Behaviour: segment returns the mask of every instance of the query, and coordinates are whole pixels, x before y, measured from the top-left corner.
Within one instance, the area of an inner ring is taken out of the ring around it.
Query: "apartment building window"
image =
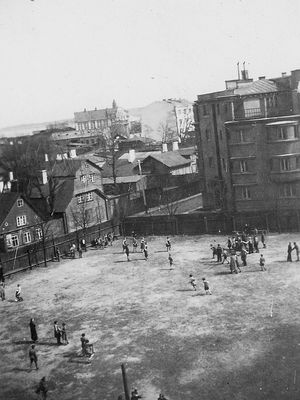
[[[251,195],[250,190],[248,187],[242,187],[242,198],[243,200],[247,200],[251,199]]]
[[[24,215],[16,217],[16,221],[17,227],[23,226],[26,225],[27,220],[26,219],[26,215]]]
[[[88,122],[85,122],[84,125],[84,129],[88,130],[89,129]]]
[[[248,164],[246,160],[241,160],[239,164],[240,168],[240,172],[243,173],[248,172]]]
[[[285,185],[281,185],[280,187],[279,194],[280,192],[280,197],[288,198],[291,197],[295,197],[296,195],[296,190],[295,185],[291,184],[283,184]]]
[[[93,199],[93,194],[94,193],[91,192],[87,193],[86,197],[87,201],[92,201]]]
[[[214,164],[214,162],[213,157],[209,157],[208,160],[210,169],[211,168],[213,168]]]
[[[207,109],[206,105],[203,105],[203,115],[208,115]]]
[[[209,129],[206,129],[205,132],[206,140],[209,141],[210,139],[210,133]]]
[[[23,237],[24,243],[27,244],[31,242],[31,237],[30,232],[24,232]]]
[[[79,195],[78,194],[77,199],[78,204],[80,204],[84,202],[84,195]]]
[[[288,137],[286,129],[284,127],[280,127],[278,131],[278,136],[279,140],[284,140],[288,139]]]
[[[95,129],[95,122],[93,121],[91,121],[91,129]]]
[[[286,171],[291,170],[291,160],[288,158],[282,158],[280,161],[280,167],[281,171]]]
[[[21,207],[25,204],[24,203],[23,199],[18,199],[17,202],[17,207]]]
[[[297,157],[296,158],[296,169],[300,169],[300,156],[299,156]]]
[[[19,246],[19,239],[17,235],[16,234],[12,234],[11,237],[11,241],[10,239],[11,245],[11,246],[15,247]]]
[[[87,182],[86,181],[86,175],[81,175],[80,177],[80,181],[83,183]]]

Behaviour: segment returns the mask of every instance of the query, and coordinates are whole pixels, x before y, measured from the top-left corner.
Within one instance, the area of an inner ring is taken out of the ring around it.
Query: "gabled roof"
[[[51,171],[52,176],[57,177],[75,177],[76,173],[80,167],[81,167],[84,162],[87,162],[91,164],[96,168],[100,170],[101,170],[101,167],[90,160],[85,158],[86,159],[79,159],[75,158],[77,159],[69,159],[58,161],[57,160],[55,164]]]
[[[160,162],[165,165],[169,168],[174,168],[186,165],[189,165],[191,162],[183,157],[176,151],[177,152],[171,151],[173,152],[166,152],[158,154],[154,154],[147,157],[143,162],[143,163],[150,158],[152,158]]]
[[[135,161],[138,160],[142,161],[150,155],[155,154],[159,154],[162,152],[159,150],[157,151],[151,151],[139,152],[135,152]],[[119,157],[119,160],[127,160],[128,162],[129,154],[130,153],[124,153],[123,155]]]
[[[2,224],[7,217],[8,214],[18,199],[21,198],[35,211],[31,203],[21,194],[17,192],[8,192],[6,193],[1,193],[0,196],[0,225]]]
[[[104,120],[109,118],[113,118],[115,117],[117,112],[117,108],[105,108],[107,109],[103,109],[87,111],[75,112],[74,115],[75,122],[83,122],[95,120]]]

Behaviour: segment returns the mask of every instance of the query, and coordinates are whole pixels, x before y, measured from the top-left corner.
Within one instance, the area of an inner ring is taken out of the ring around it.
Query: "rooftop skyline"
[[[120,106],[128,108],[142,106],[164,98],[185,98],[194,102],[198,94],[225,89],[224,80],[237,78],[237,61],[242,66],[244,60],[250,76],[256,79],[262,75],[271,78],[300,67],[300,57],[296,51],[298,43],[298,19],[300,4],[297,0],[291,0],[287,3],[278,0],[218,1],[188,0],[184,2],[177,0],[84,0],[0,0],[0,36],[1,64],[0,105],[1,109],[0,128],[14,125],[57,120],[73,117],[73,112],[89,109],[110,107],[114,98]]]

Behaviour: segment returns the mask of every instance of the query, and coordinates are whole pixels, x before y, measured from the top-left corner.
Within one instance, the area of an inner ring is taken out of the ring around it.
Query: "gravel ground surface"
[[[41,377],[46,376],[49,383],[48,399],[72,400],[116,400],[123,391],[120,365],[125,362],[130,389],[136,386],[145,400],[156,400],[161,391],[170,400],[221,400],[300,399],[300,339],[299,335],[300,315],[299,289],[300,277],[300,262],[286,263],[286,251],[289,240],[300,242],[299,234],[269,235],[265,252],[267,272],[260,272],[258,253],[248,256],[248,266],[242,268],[242,273],[231,275],[227,266],[212,260],[209,246],[214,239],[224,245],[227,238],[206,236],[196,237],[171,237],[174,269],[170,271],[164,237],[148,237],[149,260],[145,261],[141,253],[131,254],[131,261],[127,262],[120,239],[112,247],[102,250],[89,249],[82,259],[66,260],[14,276],[7,281],[6,298],[0,305],[1,324],[0,329],[0,400],[21,400],[36,399],[35,389]],[[40,370],[29,369],[28,351],[31,344],[29,322],[33,316],[36,321],[39,340],[36,346]],[[57,347],[53,332],[53,321],[66,322],[70,344]],[[97,351],[91,363],[77,354],[81,347],[80,336],[84,332]],[[14,294],[17,283],[21,284],[24,301],[19,303],[14,302]],[[204,276],[209,280],[213,295],[205,295],[201,281]],[[190,272],[197,278],[198,291],[194,292],[188,283]]]

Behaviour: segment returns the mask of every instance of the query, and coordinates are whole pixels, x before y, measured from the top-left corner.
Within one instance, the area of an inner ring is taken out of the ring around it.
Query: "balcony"
[[[256,119],[261,118],[274,117],[288,115],[292,115],[293,113],[291,109],[279,109],[278,107],[272,108],[268,108],[265,113],[265,109],[263,107],[259,108],[253,108],[245,109],[241,107],[237,108],[239,109],[235,109],[234,114],[234,119],[237,120]]]

